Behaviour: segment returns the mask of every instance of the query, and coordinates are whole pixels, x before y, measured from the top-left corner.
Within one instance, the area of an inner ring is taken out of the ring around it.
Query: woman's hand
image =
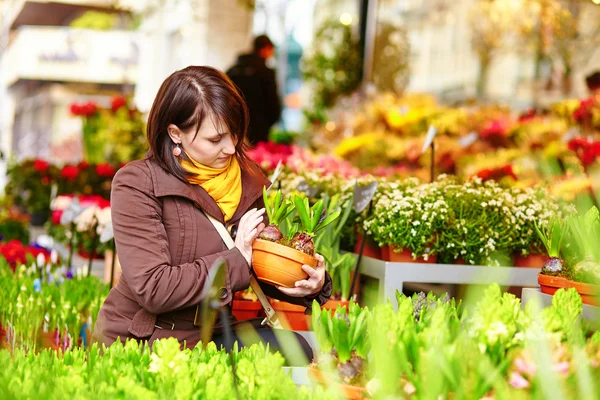
[[[265,212],[264,208],[259,210],[255,209],[250,210],[240,219],[235,240],[235,245],[245,258],[249,266],[251,265],[252,251],[252,243],[265,227],[263,216]]]
[[[308,279],[296,282],[294,288],[278,287],[281,292],[292,297],[307,297],[314,296],[321,292],[325,279],[325,270],[324,259],[320,254],[315,255],[318,261],[317,267],[313,268],[307,265],[303,265],[302,268],[308,275]]]

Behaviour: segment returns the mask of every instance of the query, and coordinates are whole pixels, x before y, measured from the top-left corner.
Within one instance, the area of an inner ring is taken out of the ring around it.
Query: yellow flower
[[[334,150],[333,154],[339,157],[344,157],[353,152],[359,149],[370,145],[375,143],[379,140],[382,140],[384,137],[383,133],[370,133],[343,139],[340,143]]]

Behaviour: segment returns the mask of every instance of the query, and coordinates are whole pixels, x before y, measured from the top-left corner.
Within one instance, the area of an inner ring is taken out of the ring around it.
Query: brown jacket
[[[117,251],[122,268],[122,277],[110,292],[98,315],[93,340],[110,345],[119,337],[123,341],[128,338],[153,341],[158,338],[175,337],[192,348],[199,340],[199,328],[193,326],[196,307],[202,300],[201,292],[210,267],[221,256],[227,261],[228,269],[225,288],[220,291],[224,305],[230,303],[235,292],[249,287],[250,270],[246,260],[236,248],[229,250],[202,210],[224,223],[223,216],[217,204],[201,187],[181,181],[163,169],[152,158],[130,162],[118,172],[113,181],[111,197],[112,219]],[[237,210],[227,227],[235,226],[250,208],[263,207],[262,188],[269,183],[263,175],[242,171],[242,198]],[[266,295],[292,303],[309,307],[313,299],[288,297],[271,286],[260,283]],[[327,274],[324,286],[316,300],[323,305],[331,295],[331,278]]]

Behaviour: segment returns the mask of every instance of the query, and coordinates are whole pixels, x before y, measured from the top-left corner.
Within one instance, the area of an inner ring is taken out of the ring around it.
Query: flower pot
[[[403,249],[399,252],[394,251],[398,248],[395,246],[388,246],[388,258],[390,262],[413,263],[418,263],[435,264],[437,260],[437,255],[433,254],[428,256],[428,260],[424,260],[421,256],[416,259],[413,259],[411,250]]]
[[[382,259],[382,249],[371,239],[367,236],[367,241],[364,246],[363,252],[363,256],[365,256],[377,259]],[[355,244],[354,251],[355,254],[359,254],[361,245],[363,238],[363,234],[357,234],[357,240]]]
[[[308,275],[302,270],[302,265],[308,265],[314,268],[317,266],[318,262],[316,258],[299,251],[290,247],[273,242],[257,239],[253,245],[253,254],[252,265],[258,279],[276,286],[282,286],[291,288],[295,287],[295,282],[307,279]]]
[[[256,300],[257,301],[242,299],[233,299],[232,306],[232,313],[236,320],[240,321],[257,318],[264,317],[262,306],[260,302]]]
[[[111,278],[111,274],[113,253],[112,250],[106,250],[104,257],[104,283],[110,284]],[[115,260],[113,280],[113,287],[116,285],[120,278],[122,272],[121,267],[119,260],[118,255],[115,255]]]
[[[296,305],[281,301],[271,299],[271,304],[276,313],[278,318],[285,329],[301,331],[309,331],[309,321],[311,317],[305,314],[306,307]]]
[[[597,297],[600,292],[600,285],[591,284],[573,281],[562,277],[551,276],[539,273],[538,276],[538,280],[542,293],[553,295],[558,289],[562,288],[566,289],[571,288],[575,288],[580,295],[584,304],[600,306],[600,302]]]
[[[349,301],[347,300],[328,300],[321,308],[323,309],[335,311],[336,310],[338,306],[345,307],[347,311],[349,307]]]
[[[514,264],[516,267],[533,268],[541,269],[544,263],[547,261],[548,257],[540,254],[530,254],[526,256],[520,255],[522,254],[517,254],[514,259]]]
[[[41,348],[49,348],[53,350],[61,350],[61,343],[60,336],[58,328],[53,331],[45,332],[40,330],[39,335]]]
[[[574,281],[570,281],[570,282],[580,295],[584,304],[596,306],[600,306],[600,298],[597,296],[600,296],[600,285],[596,284],[583,283]]]
[[[48,221],[49,215],[49,210],[47,211],[36,211],[31,213],[30,224],[33,226],[38,227],[42,227]]]
[[[359,400],[364,399],[367,393],[366,388],[359,386],[352,385],[340,383],[337,383],[337,385],[344,397],[349,400]],[[328,377],[314,365],[308,365],[308,374],[309,378],[317,382],[325,387],[329,386],[331,383],[331,379],[328,379]]]

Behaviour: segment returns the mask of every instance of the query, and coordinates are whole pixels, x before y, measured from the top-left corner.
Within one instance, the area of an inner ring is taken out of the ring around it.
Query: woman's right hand
[[[235,245],[242,254],[248,263],[249,267],[251,265],[252,251],[252,244],[265,227],[264,218],[265,209],[263,208],[259,210],[255,209],[250,210],[245,214],[243,215],[238,226],[237,232],[235,240]]]

